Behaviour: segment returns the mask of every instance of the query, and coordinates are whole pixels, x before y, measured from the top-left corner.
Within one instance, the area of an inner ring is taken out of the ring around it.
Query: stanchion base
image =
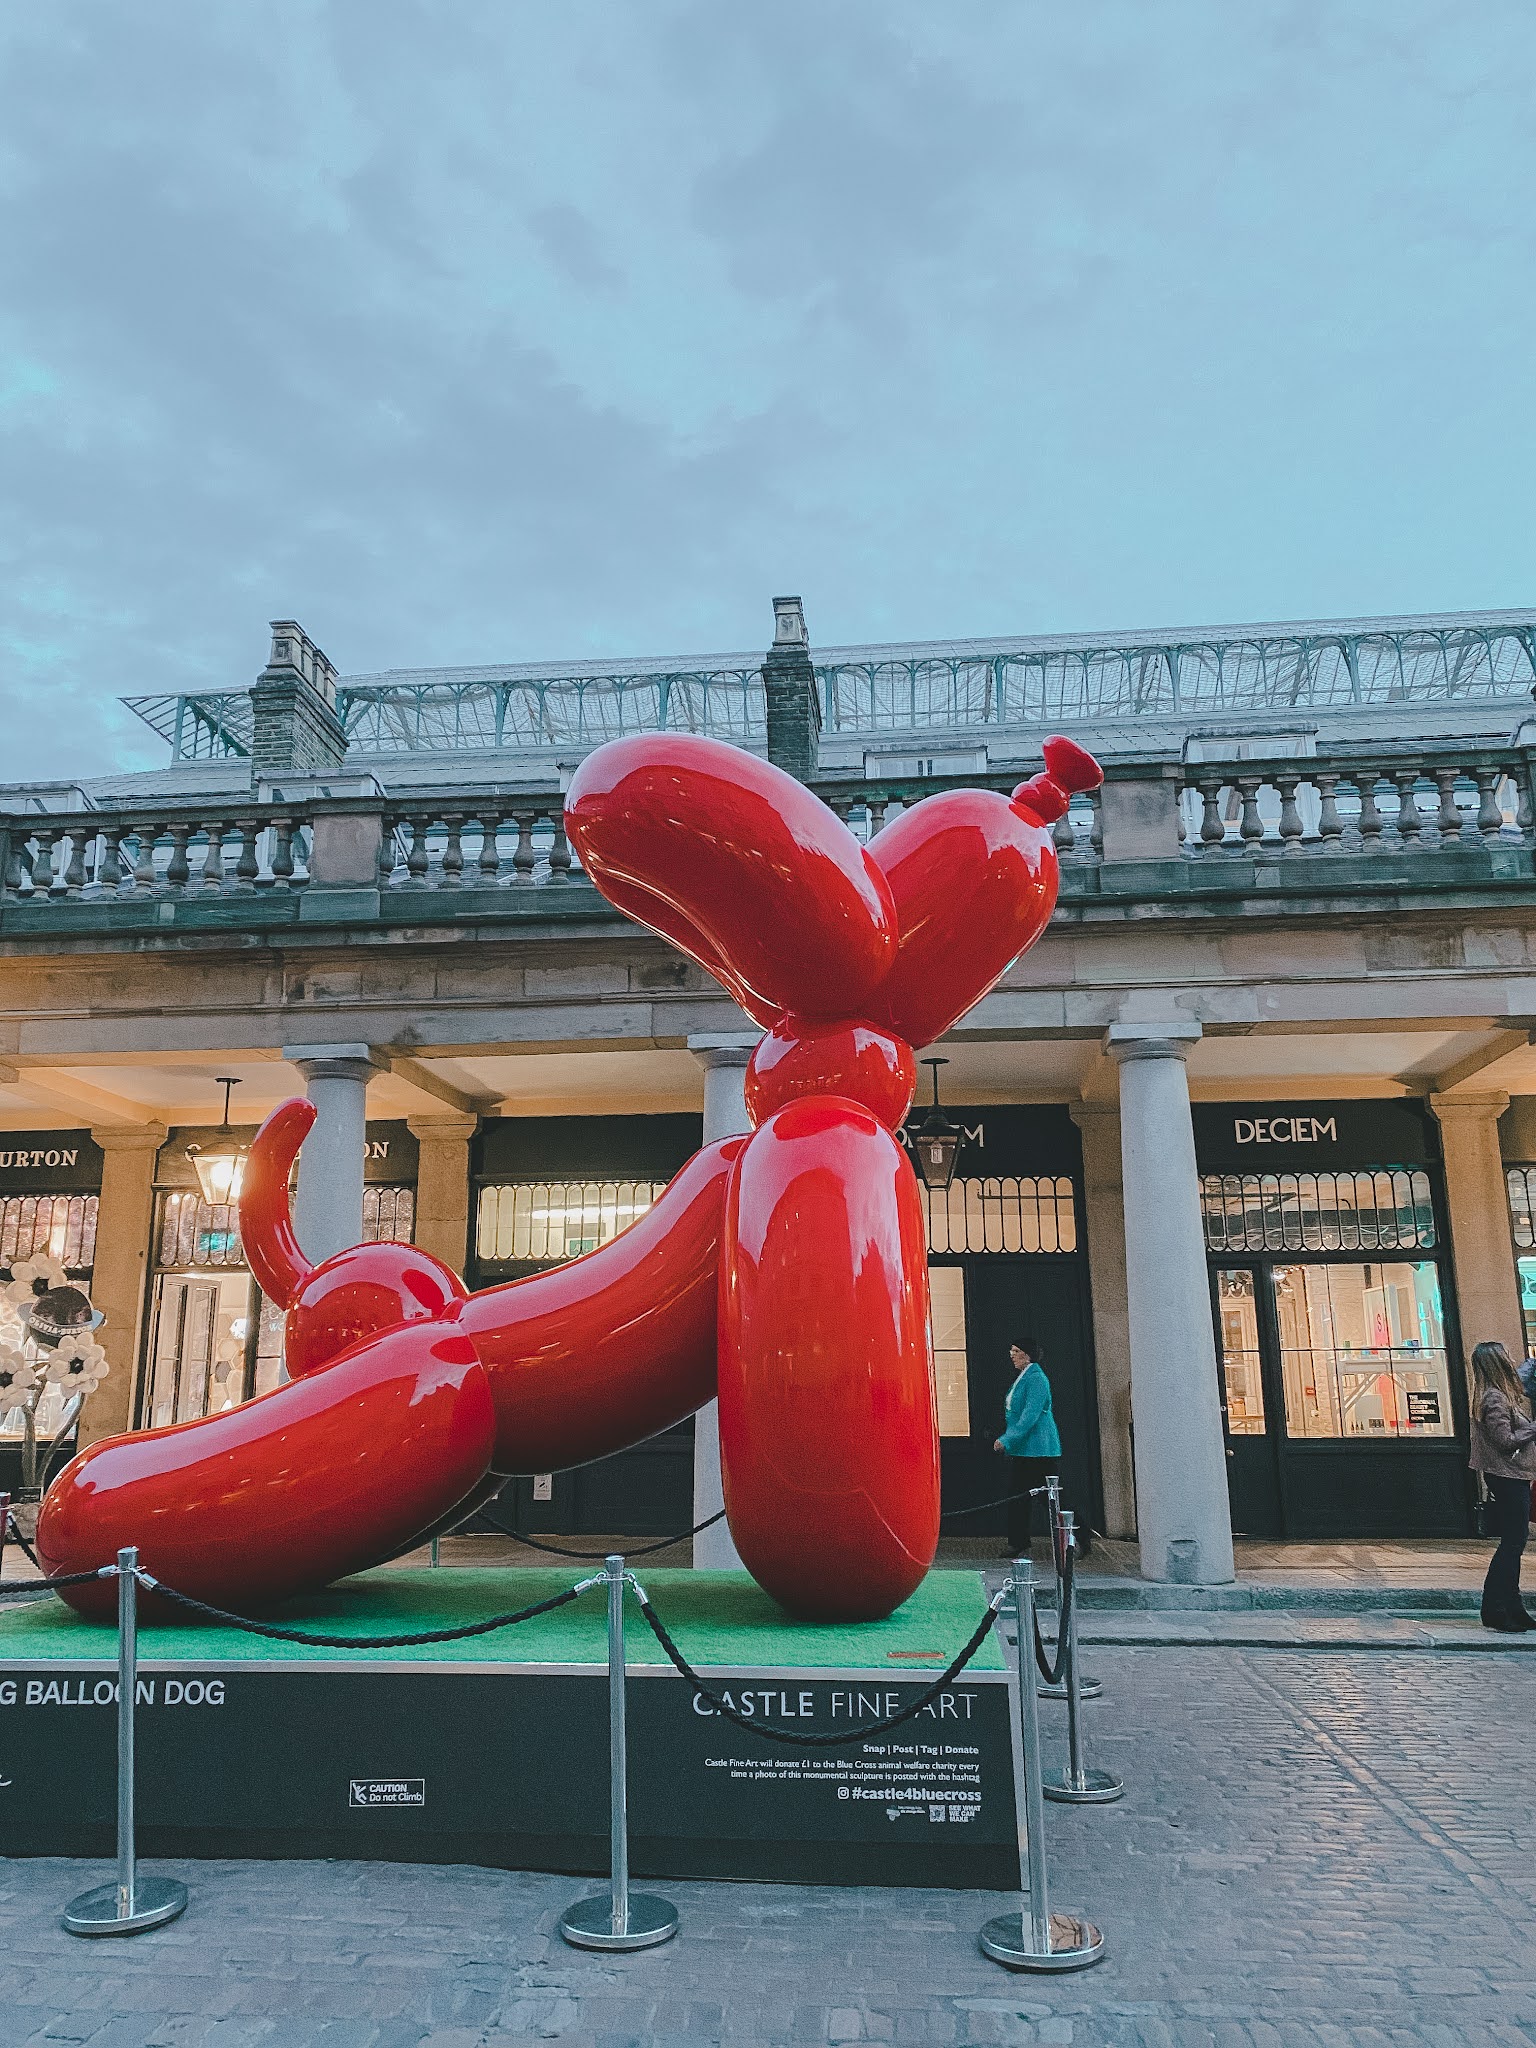
[[[1079,1681],[1078,1691],[1080,1700],[1101,1697],[1103,1689],[1101,1680],[1085,1677]],[[1065,1681],[1054,1685],[1041,1683],[1037,1685],[1037,1697],[1045,1699],[1064,1700],[1068,1697]]]
[[[678,1932],[678,1912],[670,1902],[656,1895],[630,1893],[627,1929],[622,1933],[614,1932],[611,1894],[603,1893],[576,1901],[563,1912],[558,1923],[560,1935],[571,1945],[590,1950],[615,1951],[635,1950],[656,1946],[672,1938]]]
[[[1122,1797],[1124,1789],[1122,1780],[1110,1773],[1091,1769],[1085,1770],[1075,1777],[1064,1767],[1060,1772],[1046,1778],[1043,1787],[1046,1798],[1063,1803],[1107,1803]]]
[[[77,1896],[66,1908],[61,1919],[64,1929],[74,1934],[89,1937],[130,1935],[169,1923],[183,1912],[188,1902],[187,1888],[178,1881],[138,1874],[134,1890],[134,1912],[120,1917],[118,1910],[118,1887],[114,1881]]]
[[[1065,1972],[1086,1968],[1102,1960],[1104,1953],[1103,1937],[1097,1928],[1077,1915],[1056,1913],[1049,1915],[1050,1947],[1046,1954],[1029,1947],[1030,1932],[1017,1911],[989,1920],[980,1932],[979,1943],[982,1952],[1008,1969],[1023,1972]]]

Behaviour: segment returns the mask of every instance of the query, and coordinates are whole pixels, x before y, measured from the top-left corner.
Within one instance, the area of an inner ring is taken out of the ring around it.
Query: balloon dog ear
[[[810,1018],[857,1015],[895,961],[897,917],[885,878],[841,820],[806,787],[775,766],[732,745],[688,734],[657,734],[612,741],[586,758],[573,779],[566,803],[567,832],[589,878],[618,908],[659,930],[717,977],[758,1022],[769,1026],[786,1012]]]

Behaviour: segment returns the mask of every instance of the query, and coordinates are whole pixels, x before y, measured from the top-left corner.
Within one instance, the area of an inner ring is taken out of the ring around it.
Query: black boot
[[[1522,1605],[1505,1612],[1492,1612],[1483,1609],[1481,1620],[1484,1627],[1497,1632],[1510,1633],[1521,1633],[1536,1628],[1536,1621]]]

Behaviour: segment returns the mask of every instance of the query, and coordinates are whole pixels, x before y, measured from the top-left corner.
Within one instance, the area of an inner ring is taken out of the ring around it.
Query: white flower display
[[[36,1363],[17,1347],[0,1345],[0,1413],[18,1404],[30,1394],[38,1382],[39,1372]]]
[[[53,1289],[66,1284],[66,1270],[59,1261],[46,1254],[39,1254],[32,1257],[0,1264],[0,1284],[7,1299],[20,1304],[31,1304]]]
[[[108,1374],[109,1366],[105,1349],[87,1334],[63,1340],[50,1356],[46,1368],[46,1379],[59,1386],[66,1396],[87,1395],[95,1390]]]

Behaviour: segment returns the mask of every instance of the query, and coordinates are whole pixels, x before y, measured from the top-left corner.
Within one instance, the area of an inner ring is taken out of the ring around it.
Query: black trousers
[[[1007,1524],[1007,1538],[1010,1554],[1023,1556],[1028,1552],[1039,1509],[1039,1526],[1049,1534],[1044,1496],[1037,1501],[1031,1498],[1031,1490],[1044,1484],[1046,1477],[1059,1469],[1059,1459],[1055,1457],[1009,1457],[1009,1494]]]
[[[1526,1546],[1531,1506],[1531,1483],[1523,1479],[1483,1475],[1494,1504],[1500,1538],[1486,1576],[1482,1599],[1482,1617],[1485,1622],[1501,1622],[1518,1617],[1524,1611],[1520,1590],[1521,1559]]]

